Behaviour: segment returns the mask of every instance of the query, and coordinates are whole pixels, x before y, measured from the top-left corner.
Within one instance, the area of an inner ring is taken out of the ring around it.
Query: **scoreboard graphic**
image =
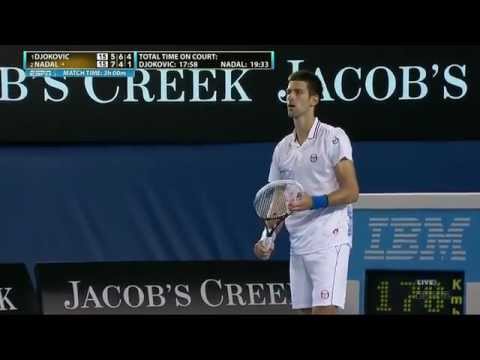
[[[23,51],[23,67],[28,77],[133,77],[137,69],[151,70],[214,69],[220,70],[224,69],[267,70],[274,70],[274,51],[269,51]]]

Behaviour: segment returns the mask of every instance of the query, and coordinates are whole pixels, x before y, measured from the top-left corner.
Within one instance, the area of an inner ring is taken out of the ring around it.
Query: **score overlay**
[[[197,69],[236,70],[274,70],[274,51],[269,51],[23,51],[23,67],[28,77],[134,77],[136,69],[151,70],[192,70]]]

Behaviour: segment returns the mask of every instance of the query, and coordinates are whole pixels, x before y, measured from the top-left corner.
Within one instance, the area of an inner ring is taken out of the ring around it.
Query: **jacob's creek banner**
[[[291,314],[288,263],[284,261],[272,262],[246,261],[230,262],[137,262],[93,263],[60,263],[38,264],[35,269],[44,314],[238,314]]]
[[[475,120],[479,114],[478,105],[480,77],[480,46],[259,46],[135,46],[19,46],[0,46],[0,143],[78,143],[89,142],[138,143],[144,142],[167,143],[233,143],[277,141],[292,130],[292,124],[286,113],[286,96],[287,78],[293,71],[305,69],[315,72],[324,87],[318,114],[321,120],[344,128],[353,140],[451,140],[480,138],[480,124]],[[27,51],[106,51],[110,50],[132,55],[142,51],[189,51],[194,57],[196,50],[204,56],[220,57],[222,51],[262,51],[271,55],[268,69],[260,66],[263,62],[253,62],[257,68],[236,67],[230,62],[229,68],[198,68],[195,62],[183,62],[154,69],[137,67],[129,70],[131,77],[99,77],[91,76],[65,77],[33,76],[25,67],[23,55]]]
[[[33,288],[32,283],[27,271],[25,264],[11,263],[13,264],[0,264],[0,315],[29,314],[35,314],[39,312],[39,308],[37,298]]]

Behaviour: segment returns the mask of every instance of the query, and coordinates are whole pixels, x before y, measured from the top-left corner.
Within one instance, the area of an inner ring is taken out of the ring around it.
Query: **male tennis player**
[[[292,308],[306,314],[336,314],[337,307],[344,308],[346,293],[348,264],[350,249],[352,245],[352,203],[358,200],[359,190],[353,160],[351,143],[345,132],[340,128],[323,123],[314,114],[322,94],[322,86],[315,74],[303,70],[291,74],[288,79],[287,98],[288,116],[293,119],[294,131],[278,143],[274,151],[268,180],[292,179],[298,181],[305,190],[300,200],[295,200],[289,204],[289,209],[294,212],[284,221],[290,236],[290,279]],[[265,259],[270,257],[274,247],[264,242],[267,231],[263,231],[262,238],[255,244],[254,251],[258,258]],[[278,226],[273,236],[277,235],[282,226]]]

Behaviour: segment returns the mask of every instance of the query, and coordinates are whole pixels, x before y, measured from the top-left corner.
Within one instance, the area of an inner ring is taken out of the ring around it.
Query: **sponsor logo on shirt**
[[[320,294],[322,299],[328,299],[329,297],[329,291],[327,290],[322,290]]]

